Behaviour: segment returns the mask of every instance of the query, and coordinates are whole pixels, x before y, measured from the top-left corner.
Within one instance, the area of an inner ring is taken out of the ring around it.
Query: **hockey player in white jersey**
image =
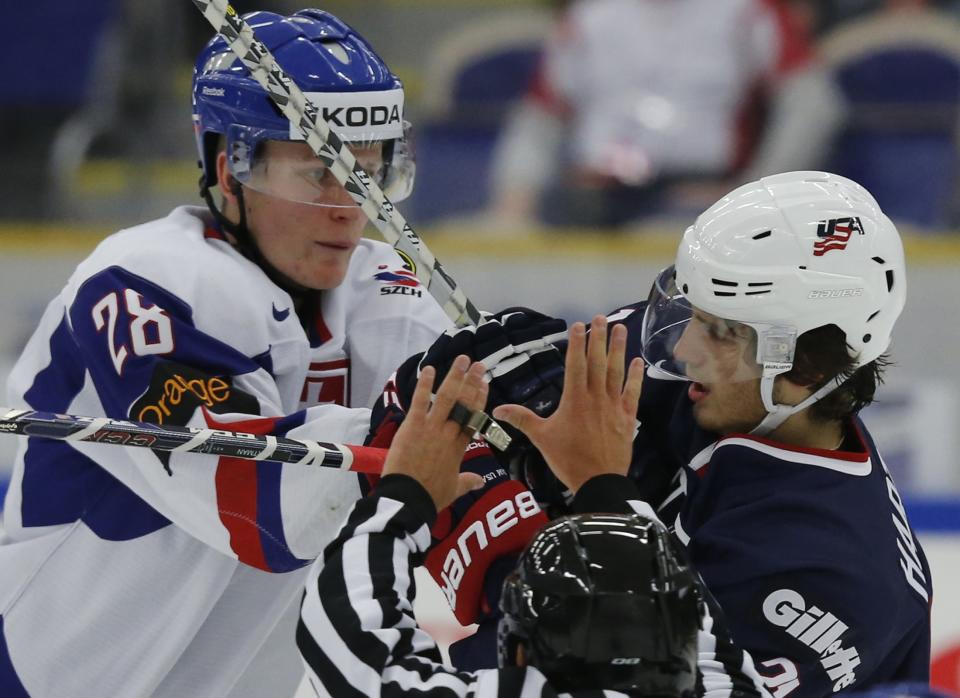
[[[414,276],[410,263],[384,244],[360,239],[367,219],[218,36],[200,53],[193,80],[193,114],[207,208],[183,206],[166,217],[111,235],[80,265],[46,312],[9,379],[9,403],[37,409],[357,443],[368,433],[369,406],[399,361],[426,346],[451,323]],[[31,440],[22,442],[4,509],[6,537],[0,546],[0,696],[292,696],[300,676],[293,625],[307,565],[327,544],[359,493],[355,475],[291,465],[176,453],[162,457],[146,450]],[[412,187],[413,164],[406,140],[402,85],[363,38],[325,11],[305,10],[288,17],[262,12],[246,16],[254,30],[394,202],[406,196]]]

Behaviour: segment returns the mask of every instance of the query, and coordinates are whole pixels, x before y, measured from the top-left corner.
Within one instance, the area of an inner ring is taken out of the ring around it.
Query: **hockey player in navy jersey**
[[[427,346],[451,322],[389,245],[360,238],[367,219],[219,37],[209,42],[198,57],[193,84],[193,114],[207,207],[183,206],[163,218],[109,236],[82,262],[45,314],[9,379],[8,404],[38,409],[352,443],[361,443],[368,430],[370,406],[400,359]],[[328,543],[359,491],[356,476],[321,469],[175,453],[161,458],[148,451],[28,439],[21,445],[4,509],[5,537],[0,545],[0,696],[292,696],[302,673],[294,642],[296,612],[307,565]],[[325,11],[306,10],[287,17],[261,11],[246,18],[289,75],[325,111],[330,125],[395,202],[409,193],[414,168],[406,138],[402,85],[362,36]]]
[[[682,465],[676,498],[659,509],[687,544],[694,563],[728,615],[735,637],[752,655],[776,696],[814,696],[891,681],[928,680],[931,588],[929,567],[910,527],[897,489],[858,412],[873,400],[885,366],[893,329],[906,298],[906,275],[900,234],[867,191],[850,180],[828,174],[807,172],[772,176],[737,189],[705,212],[685,233],[674,264],[655,281],[647,303],[615,313],[622,323],[641,330],[640,350],[651,367],[648,389],[638,413],[644,425],[635,446],[635,469],[653,474],[655,460]]]
[[[857,412],[872,401],[883,372],[894,325],[905,303],[906,277],[900,235],[869,193],[852,181],[828,173],[798,172],[768,177],[736,189],[702,214],[684,235],[674,264],[655,281],[648,300],[613,311],[609,319],[630,328],[630,356],[644,356],[648,367],[638,412],[640,422],[629,477],[687,546],[691,560],[726,613],[735,639],[752,655],[771,692],[778,697],[818,696],[895,681],[927,681],[929,673],[931,583],[928,565],[910,525],[897,489]],[[420,362],[444,367],[452,354],[467,353],[500,375],[501,390],[512,374],[528,408],[499,406],[493,415],[527,433],[544,454],[577,441],[576,429],[557,444],[535,439],[545,414],[556,405],[558,353],[529,353],[481,330],[444,335]],[[536,457],[525,457],[522,470],[541,500],[556,512],[568,502]],[[509,389],[493,395],[488,408],[511,396]],[[494,597],[499,585],[492,579],[485,592]]]

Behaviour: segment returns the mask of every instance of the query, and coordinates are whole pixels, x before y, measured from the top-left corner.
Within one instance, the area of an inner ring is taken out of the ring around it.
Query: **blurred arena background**
[[[909,297],[891,349],[895,363],[879,401],[864,413],[898,482],[934,568],[934,679],[940,686],[960,692],[960,495],[960,395],[958,299],[960,295],[960,0],[711,0],[697,18],[679,12],[694,0],[332,0],[322,5],[360,29],[404,81],[417,150],[417,189],[402,211],[475,302],[484,310],[524,304],[575,321],[644,297],[656,272],[671,261],[680,234],[699,211],[740,181],[779,170],[812,168],[838,171],[866,184],[905,234]],[[0,62],[7,83],[0,96],[0,131],[5,137],[0,187],[0,385],[47,304],[77,264],[104,236],[119,228],[163,215],[176,205],[199,202],[189,94],[193,56],[208,37],[208,26],[190,2],[35,0],[5,8],[10,31]],[[632,13],[646,7],[626,36],[651,49],[600,57],[588,40],[593,8]],[[435,599],[420,610],[447,641],[456,633]],[[5,487],[17,439],[0,435],[0,494]],[[285,0],[233,3],[241,13],[259,8],[290,13],[303,5]],[[734,5],[750,12],[735,17],[733,40],[719,35],[719,19]],[[710,120],[719,105],[729,112],[721,124]],[[597,133],[619,135],[607,143]],[[589,110],[606,103],[599,117]]]

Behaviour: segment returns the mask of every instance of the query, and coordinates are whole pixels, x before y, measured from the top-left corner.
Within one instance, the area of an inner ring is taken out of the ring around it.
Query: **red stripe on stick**
[[[370,474],[381,474],[388,450],[386,449],[367,447],[346,445],[347,449],[353,453],[353,463],[350,470]]]

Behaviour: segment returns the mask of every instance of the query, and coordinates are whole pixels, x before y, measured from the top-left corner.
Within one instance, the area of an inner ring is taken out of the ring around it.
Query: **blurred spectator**
[[[475,214],[486,207],[490,197],[489,187],[492,156],[499,134],[507,116],[524,95],[538,68],[543,47],[553,24],[553,13],[542,8],[530,9],[510,8],[460,23],[430,44],[420,103],[423,112],[417,119],[416,141],[417,163],[417,186],[404,212],[417,224]]]
[[[831,156],[822,166],[852,178],[869,188],[891,218],[926,228],[942,229],[958,223],[958,190],[960,186],[960,153],[957,146],[960,135],[960,20],[947,11],[948,3],[929,0],[885,0],[877,11],[845,23],[823,37],[818,46],[822,66],[834,84],[841,121],[832,141]],[[821,140],[829,140],[831,134],[826,131],[820,133]]]
[[[662,212],[673,191],[731,175],[750,161],[762,121],[763,105],[790,85],[808,93],[822,88],[822,82],[797,80],[809,56],[810,5],[804,2],[781,0],[579,0],[571,4],[546,47],[541,68],[527,98],[509,120],[496,151],[492,179],[492,212],[498,224],[527,223],[537,217],[551,225],[619,226],[641,216]],[[790,169],[812,165],[818,155],[797,147],[796,129],[780,128],[788,134],[793,148],[763,148],[769,163],[759,169]],[[808,109],[804,128],[815,128],[819,119],[829,123],[831,114]]]

